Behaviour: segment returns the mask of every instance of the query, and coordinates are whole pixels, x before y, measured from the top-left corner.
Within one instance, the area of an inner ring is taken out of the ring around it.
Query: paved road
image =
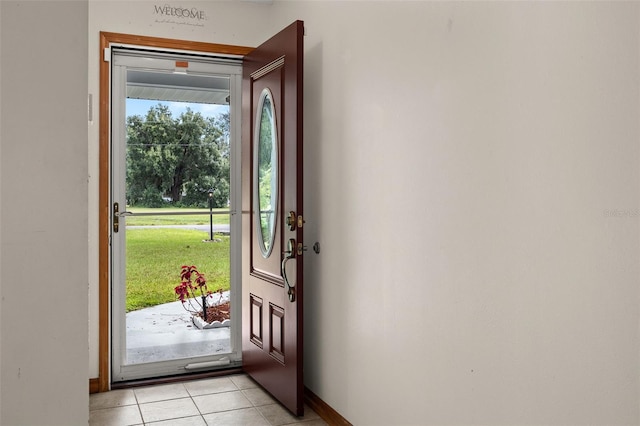
[[[140,229],[163,228],[167,228],[188,229],[201,231],[206,232],[210,232],[210,224],[204,225],[163,225],[131,226],[127,225],[127,229]],[[230,233],[230,224],[213,224],[213,232],[224,233]]]

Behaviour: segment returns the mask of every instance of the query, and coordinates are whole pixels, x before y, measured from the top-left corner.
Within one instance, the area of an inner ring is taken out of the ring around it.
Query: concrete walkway
[[[180,301],[169,303],[126,313],[126,330],[127,364],[135,364],[227,353],[231,352],[230,341],[230,327],[202,330],[194,326],[191,320],[191,314],[184,309]],[[229,292],[225,292],[224,297],[228,300]]]

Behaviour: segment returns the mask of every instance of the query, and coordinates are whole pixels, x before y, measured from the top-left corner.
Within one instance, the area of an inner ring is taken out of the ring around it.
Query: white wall
[[[88,354],[88,316],[87,293],[88,284],[87,203],[87,1],[37,1],[15,2],[2,0],[1,4],[0,61],[2,66],[0,108],[2,155],[0,159],[0,333],[3,341],[0,350],[1,398],[0,425],[79,425],[88,423],[88,374],[86,369]]]
[[[603,3],[571,3],[275,2],[274,22],[282,26],[297,17],[306,21],[306,227],[307,243],[322,242],[321,255],[307,255],[305,384],[354,424],[639,424],[639,184],[639,4]]]
[[[354,424],[639,424],[639,219],[640,9],[637,3],[507,3],[274,1],[273,5],[242,2],[171,2],[205,9],[210,19],[203,28],[155,22],[150,2],[89,2],[89,91],[97,95],[97,35],[100,30],[253,46],[297,18],[306,21],[305,55],[305,206],[307,245],[321,242],[322,254],[306,254],[305,384]],[[91,341],[90,374],[97,377],[97,122],[90,131],[90,277]]]

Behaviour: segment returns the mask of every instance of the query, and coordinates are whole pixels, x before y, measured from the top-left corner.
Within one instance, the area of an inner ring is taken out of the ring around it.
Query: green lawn
[[[208,238],[207,232],[182,229],[159,228],[155,229],[126,229],[127,258],[126,273],[127,278],[126,299],[126,312],[175,301],[174,289],[180,282],[181,265],[195,265],[206,277],[209,290],[214,291],[220,288],[227,291],[230,287],[230,243],[228,235],[215,234],[216,242],[202,242]],[[193,224],[192,216],[177,216],[189,219],[187,224]],[[131,226],[131,220],[136,218],[127,218],[127,223]]]

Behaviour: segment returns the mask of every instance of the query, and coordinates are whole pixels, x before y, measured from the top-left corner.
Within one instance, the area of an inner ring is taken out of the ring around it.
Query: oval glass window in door
[[[261,93],[257,108],[254,138],[254,197],[256,205],[256,224],[259,244],[263,257],[269,257],[273,247],[277,214],[278,196],[278,153],[277,128],[272,94],[266,87]]]

